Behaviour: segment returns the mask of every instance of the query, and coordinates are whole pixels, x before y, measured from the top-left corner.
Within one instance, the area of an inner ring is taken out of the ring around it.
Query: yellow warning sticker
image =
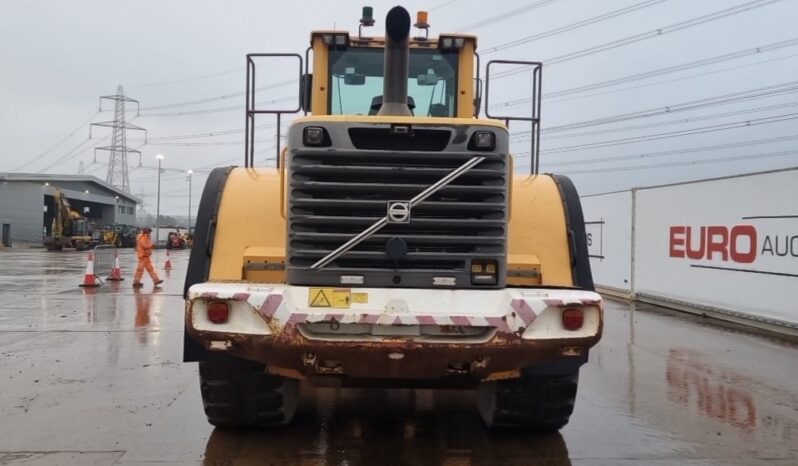
[[[368,304],[368,293],[352,293],[352,301],[353,303],[362,304]]]
[[[310,288],[308,298],[308,307],[323,308],[348,309],[351,306],[352,298],[350,289],[322,288]]]
[[[346,309],[350,308],[351,304],[351,293],[349,289],[332,289],[332,308]]]

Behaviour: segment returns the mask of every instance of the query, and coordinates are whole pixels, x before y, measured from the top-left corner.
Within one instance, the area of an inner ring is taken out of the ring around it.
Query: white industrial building
[[[12,246],[16,243],[41,243],[42,239],[49,234],[56,210],[54,196],[56,190],[60,190],[68,200],[72,208],[86,218],[88,224],[94,224],[97,228],[110,224],[135,225],[137,206],[142,200],[93,176],[14,173],[0,173],[0,241],[7,246]]]

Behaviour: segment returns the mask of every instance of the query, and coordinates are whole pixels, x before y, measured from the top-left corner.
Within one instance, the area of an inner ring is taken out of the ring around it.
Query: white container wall
[[[626,260],[630,276],[628,288],[632,295],[727,312],[771,323],[798,327],[798,168],[648,188],[638,188],[631,191],[583,197],[587,233],[600,234],[600,249],[590,246],[593,275],[596,286],[622,289],[624,265],[616,263],[615,258]]]
[[[605,288],[609,288],[627,293],[631,292],[632,281],[631,270],[632,198],[631,191],[619,192],[585,197],[581,198],[584,215],[591,266],[592,271],[595,282]]]

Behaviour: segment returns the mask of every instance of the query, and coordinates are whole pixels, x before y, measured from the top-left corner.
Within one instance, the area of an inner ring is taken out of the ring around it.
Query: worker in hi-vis
[[[152,253],[153,245],[151,238],[151,228],[147,227],[137,236],[136,246],[138,259],[137,269],[134,276],[133,287],[140,287],[144,285],[141,281],[145,268],[153,281],[155,286],[160,285],[163,281],[157,274],[154,269],[150,258]]]

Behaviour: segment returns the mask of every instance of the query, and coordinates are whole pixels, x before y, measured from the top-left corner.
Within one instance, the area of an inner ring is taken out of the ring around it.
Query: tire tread
[[[298,393],[298,381],[291,379],[266,373],[262,365],[238,359],[201,361],[199,365],[200,387],[205,412],[209,422],[215,426],[225,428],[248,427],[260,427],[288,423],[294,415]]]
[[[480,412],[486,423],[492,427],[520,427],[536,431],[556,431],[567,424],[573,411],[578,385],[578,374],[573,375],[524,375],[518,379],[484,383],[479,387],[478,398]]]

